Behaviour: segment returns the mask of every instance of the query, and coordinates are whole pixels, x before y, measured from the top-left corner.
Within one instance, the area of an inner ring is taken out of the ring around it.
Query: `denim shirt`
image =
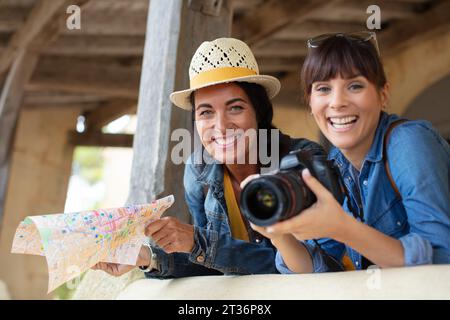
[[[406,266],[450,263],[450,146],[431,126],[428,121],[407,121],[393,129],[389,138],[386,152],[391,175],[401,196],[396,195],[386,171],[383,155],[384,136],[390,124],[400,118],[395,115],[389,115],[383,112],[380,119],[371,147],[366,156],[359,174],[352,174],[352,165],[337,148],[333,148],[329,154],[329,159],[334,160],[339,169],[350,198],[345,200],[343,207],[350,215],[348,200],[353,208],[364,214],[365,223],[389,236],[400,240],[404,250],[404,261]],[[346,252],[357,269],[361,269],[362,259],[361,255],[350,247],[331,239],[320,239],[319,242],[325,251],[340,260]],[[313,241],[303,242],[312,257],[314,272],[325,272],[329,270]],[[277,269],[282,273],[292,273],[285,264],[280,254],[276,254]]]
[[[193,220],[194,230],[194,246],[191,253],[176,253],[168,254],[156,246],[153,250],[157,257],[159,269],[146,273],[147,277],[167,278],[202,275],[219,274],[253,274],[278,273],[275,264],[275,255],[276,251],[269,240],[258,233],[248,228],[250,242],[232,238],[224,194],[223,177],[223,165],[209,157],[205,163],[197,164],[193,161],[203,150],[199,150],[199,152],[192,154],[185,168],[184,180],[185,198]],[[287,147],[289,151],[301,149],[309,150],[315,154],[324,154],[324,150],[320,145],[305,139],[291,139],[283,135],[287,139]]]

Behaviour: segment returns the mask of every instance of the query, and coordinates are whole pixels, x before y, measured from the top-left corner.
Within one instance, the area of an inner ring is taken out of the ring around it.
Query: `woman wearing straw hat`
[[[251,229],[246,219],[242,216],[239,208],[240,182],[250,175],[260,172],[261,162],[250,162],[252,146],[266,147],[273,152],[278,146],[280,158],[291,150],[306,149],[313,153],[324,154],[323,149],[319,145],[304,139],[292,139],[278,131],[279,145],[270,145],[271,138],[266,142],[244,133],[251,131],[273,129],[272,123],[273,111],[270,100],[278,93],[280,86],[278,79],[267,75],[260,75],[256,61],[249,47],[241,41],[233,38],[220,38],[213,41],[202,43],[193,56],[189,69],[190,89],[172,93],[170,99],[176,106],[192,112],[196,130],[206,151],[206,160],[203,156],[203,149],[193,153],[185,167],[184,184],[186,201],[195,225],[186,224],[173,217],[166,217],[153,222],[146,227],[146,235],[152,238],[153,242],[143,246],[137,264],[145,272],[146,276],[163,278],[213,274],[248,274],[277,273],[274,260],[275,250],[270,241]],[[114,275],[121,275],[134,267],[101,263],[95,267]],[[245,162],[235,161],[241,157]],[[196,160],[199,153],[201,161]]]

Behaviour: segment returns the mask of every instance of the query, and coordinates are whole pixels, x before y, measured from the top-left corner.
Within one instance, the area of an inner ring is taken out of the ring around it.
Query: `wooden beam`
[[[368,15],[366,12],[368,6],[375,4],[379,6],[381,11],[381,20],[383,24],[394,19],[401,19],[413,17],[420,13],[420,12],[424,6],[422,4],[407,2],[402,2],[387,0],[380,0],[376,1],[370,0],[344,0],[329,7],[325,10],[316,11],[310,14],[310,18],[317,20],[326,18],[327,20],[345,22],[356,22],[361,23],[361,28],[365,29],[366,22]]]
[[[75,146],[85,146],[108,147],[122,147],[131,148],[133,145],[133,141],[134,135],[130,134],[110,134],[104,133],[100,131],[88,131],[81,133],[74,131],[68,133],[68,139],[69,143]]]
[[[0,49],[2,53],[6,48],[11,38],[12,34],[8,33],[0,33]]]
[[[94,55],[111,56],[142,56],[144,47],[145,37],[138,35],[117,36],[113,35],[62,35],[48,48],[42,53],[52,55],[56,55],[75,56],[79,55],[86,56]]]
[[[82,14],[82,28],[78,30],[73,30],[63,29],[61,32],[62,35],[89,35],[126,36],[145,36],[146,24],[147,10],[131,11],[125,9],[119,10],[114,10],[110,8],[103,10],[92,10],[88,7]],[[108,0],[110,7],[113,7],[116,0],[112,1]],[[133,5],[127,0],[128,7]],[[94,0],[91,4],[95,4]]]
[[[386,31],[380,32],[378,37],[380,44],[380,48],[382,55],[392,55],[406,47],[410,46],[417,42],[446,30],[450,27],[450,1],[442,1],[428,11],[413,18],[403,20],[392,23]]]
[[[246,0],[244,1],[233,1],[232,3],[233,11],[233,15],[234,17],[239,16],[248,11],[253,10],[258,6],[262,5],[260,4],[265,0]]]
[[[97,108],[86,114],[86,118],[85,120],[88,130],[100,130],[101,128],[117,118],[126,114],[135,113],[137,106],[137,99],[115,99],[103,103]]]
[[[334,2],[321,0],[309,1],[288,0],[280,1],[272,0],[263,4],[256,12],[252,11],[248,13],[236,20],[233,26],[233,36],[241,39],[251,46],[255,47],[271,37],[275,33],[286,27],[290,24],[307,18],[313,13],[325,5],[329,5]]]
[[[8,183],[10,162],[15,131],[20,110],[23,98],[23,89],[25,84],[28,80],[37,62],[37,55],[22,49],[18,53],[10,69],[3,87],[0,98],[0,185],[0,226],[2,221]]]
[[[296,40],[302,42],[306,47],[306,40],[316,35],[335,32],[350,32],[361,31],[364,27],[360,23],[348,22],[324,21],[325,20],[310,20],[297,23],[295,23],[275,34],[274,33],[273,40],[287,40],[291,41]]]
[[[76,93],[72,94],[68,94],[63,92],[53,91],[38,91],[40,92],[26,91],[22,108],[27,110],[46,109],[77,109],[81,112],[90,111],[99,107],[103,103],[107,101],[108,97],[89,94]]]
[[[0,32],[5,33],[13,32],[20,28],[22,24],[26,21],[27,13],[28,13],[26,9],[15,7],[1,7],[0,14]]]
[[[219,16],[222,8],[222,0],[189,0],[189,9],[191,10],[200,12],[206,15],[213,16]]]
[[[32,44],[33,41],[37,41],[37,36],[42,37],[43,35],[42,31],[45,30],[46,25],[50,23],[55,14],[58,13],[66,2],[65,0],[40,0],[33,8],[26,22],[14,35],[11,39],[7,48],[3,52],[0,58],[0,75],[7,70],[11,64],[18,51],[22,49],[29,48]]]
[[[81,7],[85,5],[90,0],[38,0],[29,14],[26,21],[14,34],[11,38],[6,48],[1,51],[0,60],[0,74],[4,73],[11,64],[18,51],[22,49],[32,50],[38,52],[45,46],[52,42],[57,37],[65,17],[67,15],[66,8],[70,5],[77,5]]]
[[[53,90],[51,91],[29,91],[25,92],[24,106],[31,105],[41,105],[56,106],[70,104],[79,104],[92,103],[99,104],[108,101],[110,97],[100,95],[77,93],[67,93]]]
[[[261,74],[262,73],[285,72],[294,71],[298,72],[298,71],[301,66],[305,57],[298,57],[256,57]]]
[[[2,6],[15,7],[30,8],[34,5],[35,1],[33,0],[2,0],[1,4]]]
[[[291,0],[281,1],[271,0],[263,4],[256,12],[251,11],[236,20],[233,27],[233,35],[238,38],[242,39],[254,48],[262,45],[272,37],[277,37],[277,33],[281,33],[290,25],[294,23],[299,25],[308,20],[323,20],[325,15],[328,20],[352,23],[356,22],[365,24],[367,17],[366,9],[374,1],[366,0],[346,0],[324,1],[299,1]],[[383,22],[403,18],[415,16],[424,8],[424,4],[387,1],[376,1],[381,8]]]
[[[99,107],[99,103],[85,102],[87,103],[74,103],[56,104],[36,103],[24,104],[22,108],[24,110],[35,110],[39,109],[41,111],[45,110],[52,109],[56,111],[63,109],[72,109],[79,110],[79,113],[83,113],[86,112],[91,111]]]
[[[96,0],[91,2],[85,7],[90,11],[94,11],[121,12],[125,11],[132,12],[136,12],[140,13],[144,11],[146,13],[149,5],[149,0],[113,0],[115,1],[107,0]]]
[[[146,19],[148,2],[139,0],[127,1],[96,0],[88,3],[82,8],[82,30],[69,30],[65,28],[60,31],[65,35],[117,35],[145,36]],[[26,21],[29,9],[19,6],[0,6],[0,32],[12,32],[20,28],[22,24]],[[65,25],[65,21],[62,21],[61,25]],[[73,1],[66,5],[76,3]]]
[[[122,97],[136,99],[138,95],[140,76],[140,69],[141,59],[120,59],[104,57],[92,58],[78,58],[47,56],[43,56],[40,61],[30,82],[27,86],[27,90],[58,90],[66,92],[87,93],[105,95],[113,97]]]
[[[299,57],[306,56],[307,52],[306,41],[292,40],[269,40],[263,45],[257,47],[253,49],[254,57]]]

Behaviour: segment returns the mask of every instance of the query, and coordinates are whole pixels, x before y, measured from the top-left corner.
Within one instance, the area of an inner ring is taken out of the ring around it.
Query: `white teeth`
[[[348,124],[338,124],[332,123],[332,126],[338,129],[343,129],[351,127],[352,123]]]
[[[220,138],[216,137],[214,141],[218,144],[224,146],[232,143],[240,137],[240,135],[234,135],[232,136],[227,137],[223,138]]]
[[[350,124],[356,120],[357,118],[357,116],[348,116],[344,117],[335,117],[329,118],[329,119],[333,125],[345,125]]]

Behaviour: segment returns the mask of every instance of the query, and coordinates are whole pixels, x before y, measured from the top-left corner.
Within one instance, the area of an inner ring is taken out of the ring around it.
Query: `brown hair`
[[[308,106],[313,83],[319,81],[327,81],[338,76],[345,78],[350,78],[360,74],[377,87],[378,90],[382,89],[386,83],[386,78],[383,66],[380,58],[374,45],[369,41],[360,41],[348,38],[344,36],[333,36],[323,41],[318,47],[310,49],[302,68],[301,77],[305,102]]]

